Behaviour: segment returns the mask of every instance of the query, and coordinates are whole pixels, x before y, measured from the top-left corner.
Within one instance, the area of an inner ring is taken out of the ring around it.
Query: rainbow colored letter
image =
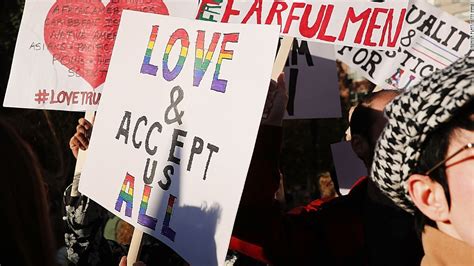
[[[138,223],[153,230],[155,230],[157,219],[146,215],[146,210],[148,206],[149,196],[150,198],[151,187],[147,185],[145,185],[142,200],[140,206],[138,219]]]
[[[189,44],[189,36],[185,29],[177,29],[171,36],[167,45],[163,58],[163,76],[165,80],[170,81],[174,80],[178,76],[182,69],[187,56]],[[177,63],[174,69],[171,72],[168,67],[168,61],[169,55],[177,39],[181,39],[181,49],[179,58]]]
[[[219,75],[222,62],[222,60],[226,59],[227,60],[232,60],[233,56],[233,50],[225,50],[225,45],[226,47],[227,42],[234,42],[234,43],[238,42],[239,34],[240,33],[232,33],[228,34],[224,34],[223,41],[222,41],[220,53],[218,58],[218,62],[217,62],[213,80],[211,87],[211,90],[214,90],[220,92],[225,93],[227,82],[227,80],[223,80],[219,79]]]
[[[165,236],[174,242],[175,237],[176,233],[173,229],[169,226],[172,213],[173,209],[173,206],[176,199],[176,197],[171,194],[170,194],[168,202],[168,206],[167,208],[165,217],[163,222],[163,226],[161,232],[161,234]]]
[[[127,173],[125,178],[115,206],[115,210],[119,211],[120,213],[123,202],[126,202],[126,206],[125,213],[126,216],[131,217],[132,214],[133,202],[134,178],[134,177]],[[126,192],[127,184],[129,185],[128,192]]]
[[[157,35],[159,26],[155,25],[152,26],[152,31],[149,40],[148,45],[146,51],[140,73],[156,76],[156,75],[158,68],[157,66],[150,64],[151,55],[155,44],[155,42]]]
[[[198,87],[211,61],[218,42],[221,35],[221,33],[214,33],[211,42],[207,51],[204,55],[205,32],[200,30],[198,32],[195,55],[193,86]]]

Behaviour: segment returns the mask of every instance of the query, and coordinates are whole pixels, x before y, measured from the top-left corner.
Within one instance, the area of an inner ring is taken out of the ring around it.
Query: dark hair
[[[442,124],[429,134],[421,147],[421,153],[417,164],[413,170],[414,173],[424,174],[435,165],[448,156],[447,152],[449,147],[451,138],[456,129],[474,130],[474,100],[471,100],[457,111],[449,121]],[[429,174],[430,179],[440,184],[444,191],[449,207],[451,207],[451,197],[444,164]],[[421,236],[421,234],[425,225],[429,225],[436,228],[436,223],[429,218],[416,208],[415,215],[415,221],[417,233]]]
[[[372,137],[369,129],[375,122],[378,118],[371,107],[372,103],[377,97],[381,97],[388,94],[395,95],[401,94],[399,91],[385,90],[375,92],[365,97],[357,106],[354,110],[351,117],[350,121],[350,125],[351,135],[360,135],[364,137],[368,140],[374,138]]]
[[[369,133],[369,128],[370,126],[373,122],[372,116],[370,114],[370,108],[367,107],[361,104],[359,104],[354,110],[351,117],[350,122],[350,128],[351,134],[352,136],[356,135],[360,135],[368,139],[370,138]]]
[[[29,146],[23,141],[12,127],[0,119],[0,146],[5,156],[0,161],[3,182],[0,197],[0,234],[6,246],[1,252],[0,263],[7,265],[54,265],[54,245],[46,198],[45,186],[37,160]]]

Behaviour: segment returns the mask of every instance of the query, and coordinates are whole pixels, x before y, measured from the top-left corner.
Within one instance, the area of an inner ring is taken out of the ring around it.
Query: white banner
[[[354,48],[346,46],[336,48],[336,57],[340,60],[359,71],[370,81],[387,89],[408,89],[417,83],[424,77],[428,76],[437,69],[443,69],[470,51],[470,29],[469,24],[421,0],[412,0],[409,6],[406,18],[406,35],[401,36],[400,42],[401,46],[397,51],[386,51],[370,50],[363,48]]]
[[[98,0],[85,1],[73,0],[26,0],[18,36],[7,90],[3,106],[36,109],[47,109],[73,111],[96,110],[101,97],[103,84],[105,80],[110,62],[110,58],[121,16],[122,10],[128,9],[169,15],[169,10],[164,4],[162,0],[153,0],[134,4],[129,1],[114,0],[104,4]]]
[[[359,47],[371,47],[381,49],[395,49],[398,45],[399,37],[403,30],[403,20],[409,0],[390,0],[383,2],[372,2],[361,0],[350,1],[342,0],[318,0],[269,1],[257,0],[250,1],[218,0],[202,0],[199,5],[197,19],[228,23],[238,23],[245,24],[250,23],[279,25],[281,34],[298,38],[304,40],[328,43],[349,45]]]
[[[190,20],[130,11],[124,11],[111,61],[110,69],[96,120],[88,154],[79,185],[79,191],[131,224],[165,243],[192,265],[223,265],[252,154],[268,88],[279,35],[277,26],[222,24]]]

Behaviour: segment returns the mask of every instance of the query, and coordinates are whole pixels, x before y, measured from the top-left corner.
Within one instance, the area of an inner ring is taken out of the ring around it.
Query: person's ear
[[[432,180],[429,176],[418,174],[412,174],[408,180],[408,188],[409,194],[414,203],[419,210],[425,215],[432,220],[436,222],[440,222],[445,223],[449,222],[449,207],[444,191],[443,187],[437,182]]]
[[[365,162],[366,161],[366,157],[368,157],[370,153],[369,150],[369,144],[365,138],[360,135],[356,134],[351,136],[351,145],[353,150],[357,155],[360,158]]]

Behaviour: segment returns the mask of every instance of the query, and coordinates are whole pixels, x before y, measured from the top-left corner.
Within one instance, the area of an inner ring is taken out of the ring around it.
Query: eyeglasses
[[[474,143],[468,143],[459,149],[459,150],[447,157],[445,159],[438,163],[426,172],[425,175],[429,175],[431,173],[439,167],[446,163],[447,161],[463,151],[466,150],[470,149],[474,147]]]

